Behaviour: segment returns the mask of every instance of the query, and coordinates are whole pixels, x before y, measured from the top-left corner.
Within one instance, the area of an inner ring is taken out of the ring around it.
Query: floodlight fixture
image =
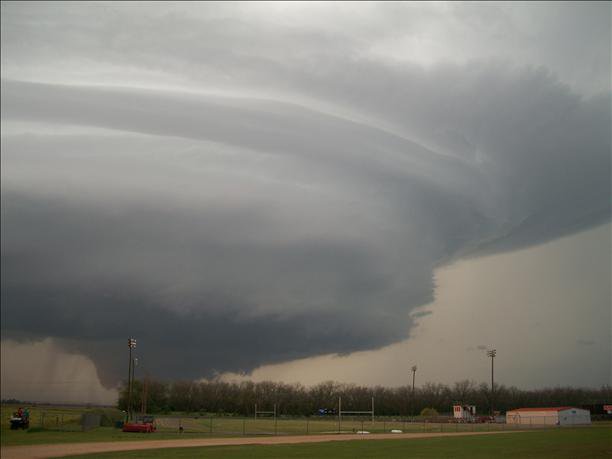
[[[490,402],[491,408],[491,416],[495,415],[494,414],[494,408],[493,410],[494,402],[494,359],[496,356],[496,349],[492,349],[487,351],[487,356],[491,358],[491,404]]]

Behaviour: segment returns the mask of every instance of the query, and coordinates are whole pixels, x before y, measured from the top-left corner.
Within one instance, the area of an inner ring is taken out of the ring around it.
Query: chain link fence
[[[539,424],[533,423],[529,425],[498,423],[468,423],[454,422],[450,417],[448,422],[430,422],[408,418],[378,418],[372,421],[371,417],[343,416],[341,420],[336,417],[325,417],[295,418],[281,416],[275,419],[269,418],[198,416],[161,416],[156,418],[157,432],[175,432],[179,434],[207,434],[217,436],[298,435],[321,434],[354,433],[372,434],[381,433],[415,433],[474,432],[518,430],[559,427],[553,424]]]
[[[54,409],[44,410],[36,409],[31,412],[29,418],[29,426],[30,430],[64,431],[89,431],[101,426],[110,427],[114,426],[117,419],[121,419],[122,413],[111,410],[90,411],[80,412],[76,410],[68,409],[64,410],[60,409]]]
[[[249,417],[195,414],[191,415],[164,415],[154,416],[158,433],[174,433],[178,435],[233,436],[310,435],[319,434],[356,433],[370,434],[387,433],[427,433],[476,432],[557,428],[564,428],[557,425],[554,417],[515,423],[490,422],[480,423],[457,422],[451,417],[444,419],[443,415],[432,420],[419,417],[375,417],[374,421],[370,416],[323,416],[301,417],[282,416],[272,417]],[[88,431],[100,426],[115,427],[125,414],[117,410],[84,411],[53,409],[45,410],[37,409],[30,413],[30,429],[66,431]]]

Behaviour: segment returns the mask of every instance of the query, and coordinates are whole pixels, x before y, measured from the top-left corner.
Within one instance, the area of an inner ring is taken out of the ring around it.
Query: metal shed
[[[582,425],[591,423],[590,411],[573,407],[549,407],[545,408],[520,408],[506,412],[506,424],[535,425]]]

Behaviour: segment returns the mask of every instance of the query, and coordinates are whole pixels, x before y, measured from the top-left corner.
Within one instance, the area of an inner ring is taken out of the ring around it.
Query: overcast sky
[[[75,378],[97,388],[82,398],[102,400],[123,376],[127,336],[138,338],[138,351],[151,374],[164,378],[200,378],[222,373],[272,376],[313,382],[337,377],[319,360],[341,355],[378,362],[382,355],[371,351],[402,346],[417,350],[415,339],[438,341],[453,328],[451,311],[489,311],[500,328],[484,341],[464,339],[487,324],[467,324],[461,348],[447,342],[459,361],[472,359],[474,347],[508,342],[508,317],[514,328],[531,329],[534,318],[576,317],[555,328],[561,334],[573,333],[567,345],[521,355],[530,365],[516,365],[514,383],[525,386],[547,384],[542,363],[553,354],[556,367],[546,372],[573,384],[596,386],[610,381],[610,326],[602,331],[596,324],[610,323],[611,107],[610,68],[610,3],[150,3],[2,3],[2,378],[24,371],[15,355],[50,355],[46,378],[69,366]],[[586,378],[584,368],[567,373],[562,355],[579,358],[587,346],[607,358]],[[443,360],[429,370],[432,379],[450,380],[457,373]],[[507,299],[524,284],[504,265],[532,274],[531,281],[514,302]],[[356,382],[372,382],[364,371],[351,373]],[[300,369],[295,373],[278,372],[278,364]],[[400,384],[402,374],[376,383]],[[397,366],[392,353],[385,353],[389,368]],[[601,257],[577,258],[588,249]],[[561,259],[570,269],[555,269]]]

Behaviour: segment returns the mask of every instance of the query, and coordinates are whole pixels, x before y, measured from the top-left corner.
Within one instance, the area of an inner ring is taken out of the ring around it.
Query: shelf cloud
[[[399,60],[397,41],[415,39],[419,32],[406,32],[392,19],[396,5],[372,6],[372,32],[355,13],[344,31],[320,19],[321,6],[296,6],[306,12],[304,19],[288,7],[184,5],[28,7],[2,3],[2,336],[24,340],[49,338],[92,358],[105,385],[113,385],[122,377],[123,359],[117,359],[128,336],[136,336],[149,371],[163,377],[201,377],[311,356],[380,348],[408,337],[415,309],[434,299],[433,269],[457,258],[527,248],[610,220],[610,91],[597,84],[608,67],[591,80],[572,71],[558,55],[536,66],[511,43],[497,55],[464,56],[460,62],[433,51],[434,63],[417,54]],[[422,25],[432,15],[456,23],[472,18],[478,33],[492,33],[488,21],[509,19],[529,31],[520,12],[506,5],[485,18],[470,9],[439,11],[427,5],[396,13],[408,19],[418,13]],[[585,5],[576,20],[591,31],[583,58],[609,56],[609,25],[597,36],[597,6]]]

